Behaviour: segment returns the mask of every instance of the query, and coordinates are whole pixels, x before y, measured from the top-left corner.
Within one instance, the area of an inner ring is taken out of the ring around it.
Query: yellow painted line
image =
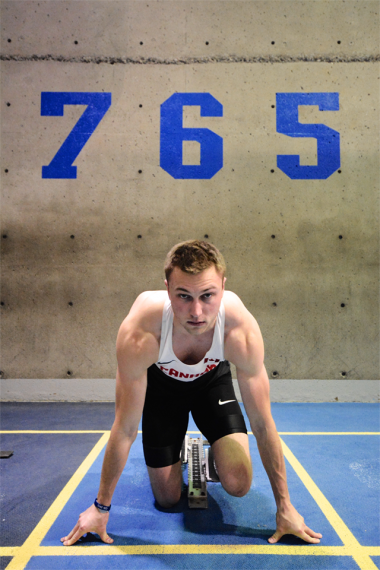
[[[63,489],[24,543],[18,550],[14,557],[7,567],[7,570],[23,570],[38,548],[41,542],[67,502],[78,486],[106,444],[109,438],[109,433],[104,433],[92,450],[82,463]]]
[[[342,541],[345,547],[356,552],[353,556],[361,570],[379,570],[367,554],[363,554],[362,547],[344,522],[323,494],[297,459],[286,444],[281,440],[283,451],[286,458],[318,505],[327,519],[335,530]]]
[[[110,430],[0,430],[0,434],[99,434],[110,433]]]
[[[11,557],[15,556],[20,548],[21,547],[0,547],[0,556],[7,557]]]
[[[380,432],[279,432],[279,435],[330,435],[380,435]]]
[[[96,556],[119,555],[145,555],[168,554],[255,554],[301,556],[356,556],[362,554],[369,556],[380,556],[380,546],[362,546],[358,549],[349,548],[344,546],[303,545],[297,546],[277,545],[205,545],[137,545],[131,546],[127,545],[75,546],[68,547],[60,546],[40,546],[36,548],[33,556]],[[0,556],[15,556],[21,547],[0,547]]]
[[[109,433],[111,430],[0,430],[0,434],[98,434]],[[339,435],[380,435],[380,432],[277,432],[281,435],[295,435],[299,436],[304,435],[330,436]],[[190,434],[201,434],[201,431],[186,431]],[[254,435],[250,430],[247,435]],[[143,433],[140,429],[138,433]]]
[[[34,554],[40,556],[96,556],[119,555],[142,555],[175,554],[179,555],[192,554],[255,554],[301,556],[355,556],[363,552],[368,556],[375,556],[380,554],[380,547],[366,547],[350,548],[342,546],[301,545],[297,546],[279,545],[228,545],[224,544],[220,545],[211,544],[198,545],[194,544],[166,545],[155,545],[124,545],[76,546],[66,547],[62,546],[52,547],[39,547]]]

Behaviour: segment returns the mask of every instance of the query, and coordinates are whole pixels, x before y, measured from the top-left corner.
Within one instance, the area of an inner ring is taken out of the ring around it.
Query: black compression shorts
[[[224,360],[216,368],[193,381],[183,382],[172,378],[163,373],[154,363],[148,370],[148,382],[142,422],[144,457],[147,465],[154,468],[172,465],[178,462],[182,445],[187,429],[190,411],[201,433],[206,437],[210,444],[223,437],[232,433],[247,433],[244,418],[234,392],[229,362]]]

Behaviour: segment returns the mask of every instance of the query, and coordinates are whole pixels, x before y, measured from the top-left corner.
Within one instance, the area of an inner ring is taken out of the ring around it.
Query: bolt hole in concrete
[[[346,377],[347,373],[344,371],[342,371],[341,374],[342,377]]]
[[[4,170],[6,174],[7,173],[10,171],[7,169]]]
[[[271,236],[272,239],[275,239],[275,235],[273,233]]]
[[[141,104],[139,104],[139,107],[142,108],[144,106]]]
[[[6,305],[5,304],[5,303],[1,301],[0,304],[2,306]]]
[[[78,45],[78,41],[76,39],[74,42],[75,45]]]
[[[143,238],[141,237],[143,236],[139,234],[137,237],[139,239]]]
[[[141,174],[142,172],[142,170],[139,170],[138,173]]]
[[[75,236],[74,235],[70,235],[70,236],[71,239],[75,239]]]
[[[8,236],[5,234],[4,233],[2,237],[4,238],[2,239],[7,239]]]
[[[204,237],[205,238],[207,239],[209,236],[208,234],[205,234]]]
[[[72,376],[73,372],[72,374],[72,371],[68,370],[70,371],[67,371],[67,376],[69,376],[67,377]]]
[[[271,44],[274,45],[275,45],[275,41],[272,41]]]
[[[341,307],[344,308],[346,306],[345,303],[341,303]]]
[[[274,303],[273,301],[272,306],[277,307],[277,303],[275,301]]]
[[[339,238],[340,240],[344,238],[343,237],[342,235],[339,235]]]
[[[6,40],[9,42],[7,43],[11,43],[12,40],[10,39]]]
[[[6,104],[8,107],[12,105],[10,104],[12,103],[8,102]]]
[[[278,371],[274,371],[273,370],[272,375],[274,378],[279,376],[279,375]]]
[[[143,43],[144,42],[140,41],[140,45],[143,45]]]
[[[70,301],[68,304],[69,306],[73,306],[73,302]]]

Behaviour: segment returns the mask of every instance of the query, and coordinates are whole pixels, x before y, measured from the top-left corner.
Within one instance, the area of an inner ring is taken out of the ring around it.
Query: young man
[[[182,474],[179,456],[186,430],[190,410],[201,432],[211,444],[218,474],[222,485],[230,495],[243,497],[251,487],[252,471],[246,426],[232,384],[229,361],[235,364],[244,406],[257,442],[262,461],[270,480],[277,506],[276,531],[268,542],[275,543],[285,534],[294,534],[307,542],[319,543],[322,535],[313,531],[304,524],[304,520],[291,504],[287,487],[285,465],[280,441],[270,409],[269,382],[264,363],[263,341],[257,322],[234,293],[225,290],[225,265],[222,255],[213,245],[202,241],[192,240],[175,245],[167,256],[165,267],[167,291],[144,292],[138,297],[120,328],[117,341],[116,414],[104,458],[99,490],[96,501],[79,518],[78,522],[69,535],[61,539],[64,545],[72,545],[87,532],[96,532],[105,543],[113,543],[106,530],[113,492],[126,463],[131,446],[136,437],[140,419],[143,414],[143,447],[152,489],[157,502],[166,509],[174,506],[181,497]]]

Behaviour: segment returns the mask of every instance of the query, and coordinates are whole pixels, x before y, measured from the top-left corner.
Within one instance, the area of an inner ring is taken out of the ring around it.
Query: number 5
[[[293,137],[309,137],[317,139],[318,166],[300,166],[299,155],[277,155],[277,167],[292,179],[326,179],[334,173],[340,166],[340,133],[322,124],[303,124],[298,122],[298,105],[318,105],[320,111],[330,110],[334,111],[339,110],[339,93],[276,93],[277,121],[277,132]]]

